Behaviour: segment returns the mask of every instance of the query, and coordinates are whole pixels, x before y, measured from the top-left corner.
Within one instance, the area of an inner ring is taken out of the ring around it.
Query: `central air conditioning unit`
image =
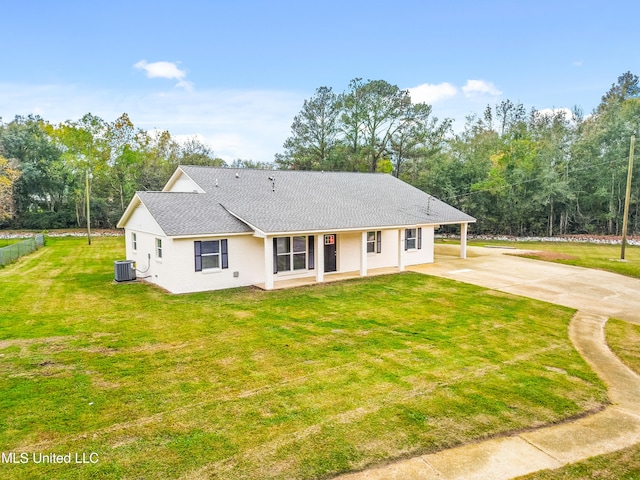
[[[136,273],[134,265],[134,261],[130,260],[122,260],[120,261],[116,261],[114,265],[115,281],[118,282],[123,282],[136,280]]]

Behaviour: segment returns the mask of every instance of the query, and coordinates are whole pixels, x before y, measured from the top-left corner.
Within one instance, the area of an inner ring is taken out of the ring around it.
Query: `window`
[[[131,236],[132,242],[132,250],[135,251],[137,250],[137,234],[134,232],[132,232],[132,238]]]
[[[381,231],[373,231],[371,232],[367,232],[367,253],[381,253]]]
[[[228,269],[228,243],[226,239],[221,240],[203,241],[194,241],[195,263],[195,271],[202,271],[218,269]]]
[[[274,238],[274,273],[289,271],[295,271],[314,268],[313,260],[314,250],[314,236],[293,236],[291,237],[278,237]]]
[[[162,259],[162,239],[160,239],[156,238],[156,258]]]
[[[405,250],[421,249],[422,245],[422,228],[415,228],[411,229],[405,229]]]

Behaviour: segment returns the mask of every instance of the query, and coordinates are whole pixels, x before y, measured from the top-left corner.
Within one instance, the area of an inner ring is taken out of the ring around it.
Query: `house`
[[[306,171],[276,171],[189,166],[179,166],[161,192],[136,192],[118,224],[126,234],[126,259],[136,261],[137,275],[174,293],[214,290],[242,286],[259,285],[268,290],[284,280],[304,278],[320,282],[335,272],[358,272],[363,277],[375,269],[391,267],[402,272],[406,266],[434,262],[434,231],[442,224],[461,224],[461,257],[466,257],[466,236],[468,224],[476,221],[472,217],[388,174]]]

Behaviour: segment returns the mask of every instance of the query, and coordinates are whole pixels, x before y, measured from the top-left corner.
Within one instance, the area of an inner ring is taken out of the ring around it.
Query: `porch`
[[[299,287],[346,280],[357,278],[364,278],[359,271],[348,271],[350,272],[328,273],[324,273],[324,280],[321,282],[317,281],[315,276],[274,281],[272,290],[283,289]],[[382,268],[375,268],[367,270],[367,277],[400,273],[400,269],[397,267],[384,267]],[[263,290],[268,290],[264,283],[254,285]]]

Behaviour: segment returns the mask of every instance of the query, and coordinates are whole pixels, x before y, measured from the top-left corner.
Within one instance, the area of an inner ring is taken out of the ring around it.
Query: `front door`
[[[337,234],[329,234],[324,236],[324,272],[337,272]]]

